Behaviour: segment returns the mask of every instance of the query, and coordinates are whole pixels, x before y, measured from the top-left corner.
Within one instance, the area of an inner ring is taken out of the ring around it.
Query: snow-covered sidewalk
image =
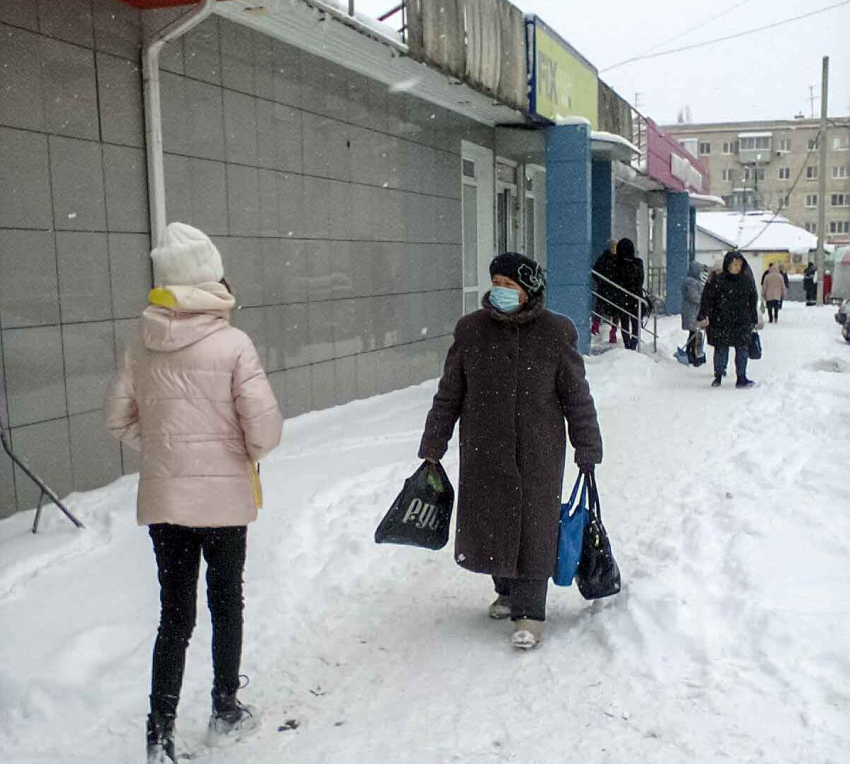
[[[252,680],[243,697],[263,709],[263,728],[231,749],[211,751],[201,745],[208,715],[210,629],[205,605],[192,641],[178,725],[179,747],[204,762],[268,764],[492,762],[658,764],[733,762],[845,764],[850,746],[850,349],[841,339],[830,310],[788,303],[779,324],[763,331],[764,359],[750,364],[755,390],[710,389],[711,368],[687,369],[672,360],[675,343],[684,341],[675,318],[661,321],[664,337],[657,357],[616,350],[588,360],[591,385],[600,413],[607,458],[598,473],[604,514],[624,579],[621,595],[589,604],[572,589],[551,589],[547,642],[532,654],[514,654],[509,647],[510,623],[489,621],[490,581],[455,567],[451,553],[374,546],[371,534],[405,478],[417,466],[416,448],[435,383],[287,421],[283,444],[262,466],[267,507],[249,533],[244,671]],[[135,478],[125,478],[104,489],[68,499],[89,527],[81,533],[50,509],[41,536],[28,534],[32,512],[0,522],[0,759],[6,764],[33,762],[142,762],[150,654],[159,610],[155,568],[148,535],[134,524]],[[456,477],[456,447],[445,462]]]

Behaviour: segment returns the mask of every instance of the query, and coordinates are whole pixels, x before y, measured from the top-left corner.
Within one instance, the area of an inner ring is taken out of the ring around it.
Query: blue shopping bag
[[[580,561],[584,531],[588,521],[587,490],[587,485],[584,474],[580,474],[575,484],[569,501],[561,506],[559,526],[558,551],[556,570],[553,581],[557,586],[571,586]]]

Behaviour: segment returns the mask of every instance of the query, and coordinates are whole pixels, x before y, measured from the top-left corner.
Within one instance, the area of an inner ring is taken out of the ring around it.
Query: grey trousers
[[[545,621],[546,603],[548,588],[548,579],[540,580],[521,578],[508,578],[492,576],[497,594],[510,597],[511,605],[511,620],[527,619],[541,621]]]

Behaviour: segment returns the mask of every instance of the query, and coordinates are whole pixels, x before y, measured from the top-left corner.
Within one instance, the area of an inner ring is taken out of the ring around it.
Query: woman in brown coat
[[[483,299],[482,309],[462,318],[457,324],[439,388],[428,416],[420,448],[420,457],[436,463],[445,455],[456,421],[460,419],[460,475],[455,560],[468,570],[493,575],[498,598],[489,609],[492,618],[513,618],[515,625],[513,644],[519,648],[535,647],[542,639],[548,578],[554,574],[557,552],[558,525],[566,451],[565,418],[579,468],[589,471],[602,460],[602,443],[594,403],[586,380],[584,363],[577,349],[577,331],[570,320],[545,308],[545,276],[538,263],[513,252],[495,257],[490,266],[493,288]]]
[[[765,300],[768,311],[770,323],[778,322],[781,305],[787,294],[787,289],[785,285],[784,279],[776,264],[772,263],[762,279],[762,296]]]

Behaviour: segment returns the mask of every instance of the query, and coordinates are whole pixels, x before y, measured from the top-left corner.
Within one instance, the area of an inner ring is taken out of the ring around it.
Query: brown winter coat
[[[782,274],[777,270],[771,270],[766,274],[762,283],[762,295],[766,301],[779,301],[785,299],[787,292]]]
[[[178,286],[154,290],[151,294],[156,303],[143,312],[140,334],[129,342],[121,368],[115,374],[107,397],[105,413],[107,427],[126,444],[142,452],[143,458],[137,504],[138,524],[167,523],[191,527],[242,526],[256,519],[261,496],[255,464],[280,443],[283,419],[252,340],[245,334],[229,324],[228,315],[235,302],[224,287],[214,283],[194,287]]]
[[[546,310],[542,300],[526,305],[518,314],[502,314],[491,307],[487,295],[482,309],[459,320],[421,443],[420,458],[441,459],[446,452],[456,421],[460,419],[460,475],[455,558],[462,567],[478,572],[507,577],[546,579],[554,573],[557,551],[558,524],[566,449],[565,416],[577,464],[596,464],[602,461],[602,444],[595,407],[585,377],[584,361],[576,348],[577,332],[570,319]]]

